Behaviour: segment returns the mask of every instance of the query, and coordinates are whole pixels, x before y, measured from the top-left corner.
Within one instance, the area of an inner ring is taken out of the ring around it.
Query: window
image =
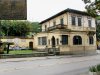
[[[82,26],[82,18],[80,17],[78,17],[78,26]]]
[[[57,45],[59,45],[59,39],[57,37]]]
[[[91,23],[91,19],[88,19],[88,26],[91,27],[92,27]]]
[[[54,21],[53,24],[54,27],[56,25],[56,21]]]
[[[38,40],[38,45],[46,45],[47,43],[47,38],[45,37],[39,37]]]
[[[45,25],[45,32],[47,29],[47,25]]]
[[[76,23],[75,16],[70,17],[72,18],[72,25],[76,25]]]
[[[62,35],[62,45],[64,45],[68,44],[68,35]]]
[[[81,36],[74,36],[73,39],[73,44],[76,45],[81,45],[82,44],[82,40]]]
[[[60,24],[63,25],[64,23],[64,21],[62,17],[60,20]]]
[[[93,44],[94,42],[93,37],[91,36],[89,36],[89,44]]]

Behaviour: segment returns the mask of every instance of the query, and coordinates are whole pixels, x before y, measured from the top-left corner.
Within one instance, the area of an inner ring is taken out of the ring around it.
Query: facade
[[[8,37],[4,38],[1,38],[0,40],[3,42],[13,42],[14,44],[15,45],[11,45],[10,48],[11,49],[15,49],[13,50],[18,49],[18,50],[23,49],[33,49],[33,44],[34,40],[33,42],[34,39],[32,38],[18,37],[13,37],[9,36],[11,37],[6,38]]]
[[[38,49],[43,50],[45,50],[51,53],[58,52],[61,54],[70,54],[87,53],[94,53],[96,50],[96,29],[95,18],[92,17],[85,12],[80,11],[71,9],[67,9],[63,11],[62,11],[59,13],[45,20],[40,23],[42,26],[42,32],[35,35],[34,38],[34,48],[40,50]]]

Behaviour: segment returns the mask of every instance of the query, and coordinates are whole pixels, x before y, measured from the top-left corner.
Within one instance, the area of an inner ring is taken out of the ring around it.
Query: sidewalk
[[[4,59],[0,59],[0,63],[11,62],[18,62],[29,61],[42,60],[55,59],[67,58],[69,62],[67,63],[71,62],[69,63],[76,62],[80,62],[88,60],[97,59],[99,59],[96,57],[100,57],[100,55],[98,53],[97,55],[87,56],[73,56],[69,55],[63,56],[53,56],[39,57],[35,57],[21,58],[16,58]],[[77,60],[75,59],[78,58]]]
[[[0,63],[4,63],[4,62],[14,62],[14,61],[35,61],[35,60],[46,60],[46,59],[60,59],[60,58],[84,58],[85,60],[88,60],[87,57],[91,57],[89,59],[92,58],[93,60],[94,56],[100,56],[99,54],[100,54],[100,50],[97,50],[97,52],[96,52],[97,54],[96,55],[63,55],[63,56],[27,57],[27,58],[9,58],[9,59],[0,59]],[[93,57],[93,58],[92,57]],[[86,58],[86,59],[85,58]]]

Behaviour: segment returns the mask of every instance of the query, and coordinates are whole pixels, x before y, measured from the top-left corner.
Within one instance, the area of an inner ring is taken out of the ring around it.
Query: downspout
[[[84,28],[85,28],[84,24],[85,20],[84,19],[85,15],[83,18],[83,31],[85,32]],[[84,57],[85,55],[85,36],[84,38],[84,47],[83,45],[84,49]],[[85,33],[83,34],[85,35]]]

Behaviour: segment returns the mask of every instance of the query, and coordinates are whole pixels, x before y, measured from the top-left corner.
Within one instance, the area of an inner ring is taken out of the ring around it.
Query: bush
[[[89,71],[92,72],[97,72],[96,66],[91,66],[93,67],[90,67]]]
[[[100,70],[100,64],[93,66],[89,68],[89,71],[92,72],[99,72]]]
[[[97,70],[100,71],[100,64],[97,65]]]

